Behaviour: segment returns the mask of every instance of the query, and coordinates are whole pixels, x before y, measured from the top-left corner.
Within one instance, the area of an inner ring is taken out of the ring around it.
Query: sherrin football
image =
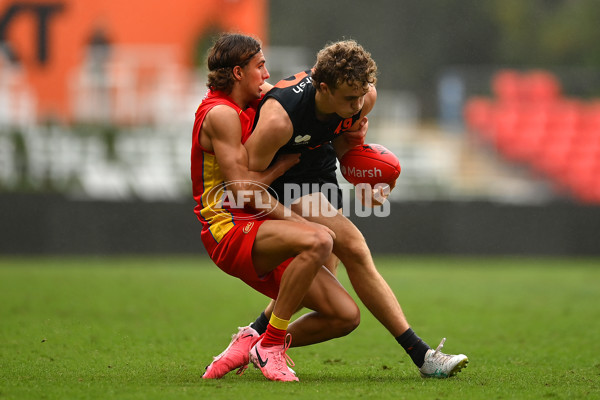
[[[395,181],[400,174],[401,170],[400,163],[397,157],[389,150],[383,146],[378,144],[363,144],[350,149],[342,157],[340,161],[341,173],[346,180],[354,185],[361,183],[366,183],[373,186],[378,183],[385,183],[389,184]]]

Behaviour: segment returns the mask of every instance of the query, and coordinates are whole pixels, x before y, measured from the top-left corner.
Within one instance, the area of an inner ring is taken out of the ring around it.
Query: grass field
[[[0,258],[0,399],[268,399],[275,398],[314,399],[549,399],[600,398],[600,259],[473,258],[377,258],[379,269],[397,294],[415,331],[433,347],[444,337],[448,337],[444,351],[468,354],[470,366],[456,377],[448,380],[423,380],[402,349],[363,307],[361,326],[349,336],[319,345],[289,350],[301,382],[288,384],[270,382],[251,366],[242,377],[231,373],[221,380],[203,381],[200,377],[206,364],[227,345],[237,326],[251,322],[266,303],[265,298],[218,270],[203,257],[110,258]],[[348,287],[343,268],[339,279]]]

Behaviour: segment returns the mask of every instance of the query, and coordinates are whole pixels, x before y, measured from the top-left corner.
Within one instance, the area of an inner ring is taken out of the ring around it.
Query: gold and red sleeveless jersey
[[[241,143],[245,143],[251,133],[257,107],[260,100],[251,103],[247,109],[241,109],[225,92],[209,90],[196,111],[193,129],[191,156],[191,177],[193,189],[193,196],[197,204],[193,210],[202,224],[202,239],[208,251],[212,243],[216,245],[237,222],[248,222],[253,216],[242,208],[232,208],[228,206],[228,202],[224,202],[226,183],[214,153],[203,148],[200,143],[200,131],[204,120],[208,112],[217,105],[225,105],[234,108],[239,115],[242,131]]]

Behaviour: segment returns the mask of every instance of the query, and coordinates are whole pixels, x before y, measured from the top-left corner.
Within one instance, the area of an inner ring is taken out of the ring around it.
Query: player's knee
[[[349,240],[345,243],[344,248],[345,258],[357,261],[370,257],[370,251],[366,242],[363,237],[361,237],[354,240]]]
[[[358,307],[355,303],[354,306],[346,309],[342,314],[338,315],[338,318],[336,322],[341,336],[347,335],[353,331],[359,326],[360,322],[360,311]]]
[[[350,224],[345,226],[341,231],[337,232],[337,239],[335,245],[337,249],[336,255],[345,263],[348,261],[354,261],[361,260],[365,257],[370,257],[370,251],[364,237],[356,226]]]
[[[332,251],[333,247],[333,240],[331,236],[326,231],[320,230],[314,230],[312,235],[307,238],[307,250],[324,263],[330,255]]]

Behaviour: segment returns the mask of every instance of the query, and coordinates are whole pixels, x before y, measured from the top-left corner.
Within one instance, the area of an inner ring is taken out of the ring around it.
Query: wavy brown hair
[[[250,36],[232,33],[220,34],[213,46],[209,49],[207,62],[209,71],[207,86],[213,90],[218,90],[230,93],[233,87],[235,80],[233,74],[233,68],[236,66],[244,67],[261,49],[261,45],[258,40]]]
[[[376,85],[377,66],[370,53],[354,40],[345,40],[330,44],[318,52],[316,64],[314,65],[312,74],[313,84],[318,90],[321,82],[326,83],[331,89],[336,89],[345,82],[350,86],[356,85],[360,85],[366,90],[369,85]]]

